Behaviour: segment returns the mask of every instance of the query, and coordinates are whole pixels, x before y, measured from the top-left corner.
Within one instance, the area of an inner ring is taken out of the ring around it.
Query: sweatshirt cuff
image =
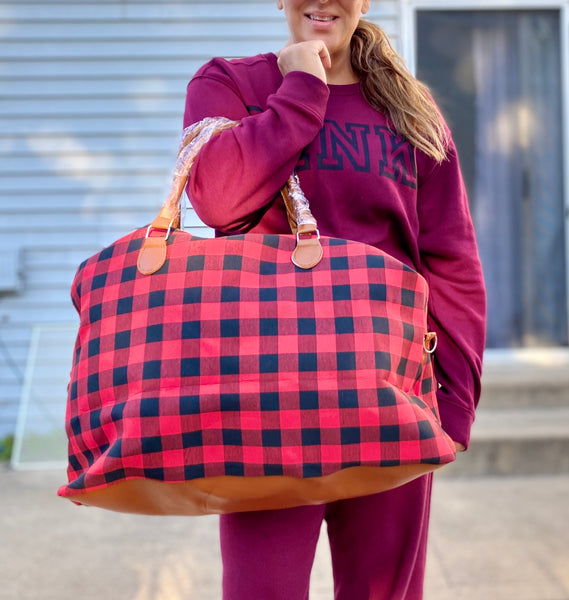
[[[439,400],[438,407],[443,430],[450,436],[453,441],[463,444],[467,449],[470,442],[470,434],[475,415],[465,411],[463,407],[457,405],[443,400]]]

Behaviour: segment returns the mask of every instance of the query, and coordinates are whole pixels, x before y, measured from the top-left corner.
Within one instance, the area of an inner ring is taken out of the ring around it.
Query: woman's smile
[[[332,23],[338,19],[337,16],[326,13],[318,13],[308,13],[304,15],[315,25],[320,24],[328,24]]]

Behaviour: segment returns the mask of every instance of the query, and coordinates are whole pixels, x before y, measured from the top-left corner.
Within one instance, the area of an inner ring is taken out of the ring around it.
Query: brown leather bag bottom
[[[249,477],[226,476],[192,480],[187,482],[171,483],[150,479],[133,479],[117,482],[106,487],[77,494],[69,499],[78,503],[120,512],[153,515],[184,515],[191,516],[289,508],[298,506],[323,504],[339,500],[368,495],[396,488],[443,465],[414,464],[390,467],[356,467],[348,468],[327,476],[302,479],[281,476]]]

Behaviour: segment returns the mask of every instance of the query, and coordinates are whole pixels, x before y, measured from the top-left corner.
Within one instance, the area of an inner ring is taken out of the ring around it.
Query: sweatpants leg
[[[310,575],[322,521],[326,517],[332,556],[336,600],[422,600],[432,477],[427,475],[397,489],[375,495],[332,503],[326,506],[311,506],[284,510],[244,513],[220,516],[221,547],[223,564],[223,600],[308,600]]]
[[[333,564],[335,591],[335,600],[422,600],[432,480],[432,473],[399,488],[380,494],[333,503],[327,506],[326,514]]]
[[[326,506],[308,506],[282,510],[231,514],[220,516],[220,533],[223,568],[223,600],[308,600],[310,575]]]

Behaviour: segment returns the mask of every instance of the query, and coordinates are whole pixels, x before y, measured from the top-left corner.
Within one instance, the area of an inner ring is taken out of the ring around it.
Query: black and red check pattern
[[[205,240],[177,230],[169,237],[167,263],[156,273],[147,277],[137,272],[136,261],[146,229],[128,235],[81,264],[73,284],[72,299],[81,317],[67,405],[67,431],[69,438],[69,484],[58,493],[69,496],[133,477],[175,482],[219,475],[312,477],[326,475],[351,466],[391,466],[421,462],[439,464],[454,460],[453,445],[439,425],[430,357],[423,353],[423,338],[426,331],[427,284],[422,277],[392,257],[364,244],[323,237],[324,259],[315,269],[303,270],[294,266],[290,258],[296,241],[293,236],[252,234]]]

